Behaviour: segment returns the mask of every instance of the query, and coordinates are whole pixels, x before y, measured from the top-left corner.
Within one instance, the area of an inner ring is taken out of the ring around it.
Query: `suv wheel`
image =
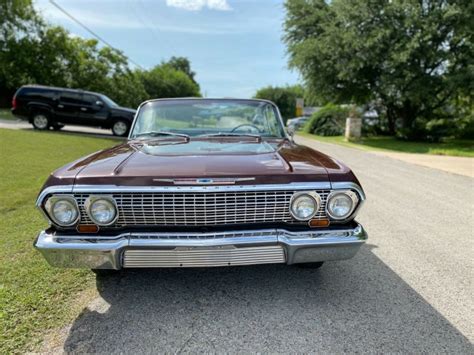
[[[122,137],[127,135],[130,127],[130,124],[127,122],[123,120],[119,120],[115,121],[112,127],[112,131],[115,136],[120,136]]]
[[[49,119],[47,115],[43,113],[35,113],[33,116],[32,120],[32,124],[35,129],[42,130],[46,130],[48,129],[50,125],[49,123]]]

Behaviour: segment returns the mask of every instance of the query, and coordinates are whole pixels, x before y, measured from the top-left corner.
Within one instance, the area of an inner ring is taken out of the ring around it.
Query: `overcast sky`
[[[281,41],[284,12],[282,1],[272,0],[102,0],[98,1],[84,0],[55,0],[59,5],[107,41],[144,67],[149,68],[172,56],[187,56],[191,61],[193,70],[197,72],[197,80],[201,86],[202,93],[209,97],[251,97],[259,87],[270,85],[293,84],[297,82],[297,74],[288,70],[284,44]],[[89,34],[46,0],[36,0],[36,6],[50,23],[64,26],[74,35],[90,38]]]

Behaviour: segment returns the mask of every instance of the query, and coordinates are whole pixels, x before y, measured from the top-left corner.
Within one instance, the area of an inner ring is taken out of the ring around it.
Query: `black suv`
[[[69,124],[75,125],[94,126],[112,129],[113,134],[119,136],[127,136],[136,111],[132,109],[120,107],[113,101],[105,95],[97,93],[71,89],[32,85],[22,86],[16,93],[12,102],[12,113],[16,116],[27,120],[33,125],[35,129],[44,130],[51,128],[58,130]]]

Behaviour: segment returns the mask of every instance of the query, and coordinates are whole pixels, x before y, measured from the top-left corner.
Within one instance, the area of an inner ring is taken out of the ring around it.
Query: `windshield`
[[[198,99],[181,99],[179,100],[161,100],[149,102],[142,106],[139,110],[132,133],[131,138],[151,136],[155,136],[162,132],[184,134],[190,136],[233,136],[246,135],[281,138],[285,137],[284,131],[275,106],[267,102],[254,100]]]
[[[104,95],[100,95],[100,98],[110,107],[118,107],[119,105],[113,101],[113,100],[108,97]]]

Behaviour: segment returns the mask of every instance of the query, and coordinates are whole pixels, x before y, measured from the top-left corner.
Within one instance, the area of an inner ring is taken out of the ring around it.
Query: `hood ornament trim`
[[[156,178],[152,181],[159,182],[165,182],[172,183],[175,185],[226,185],[235,184],[238,182],[250,181],[254,181],[256,177],[245,177],[241,178],[188,178],[174,179]]]

